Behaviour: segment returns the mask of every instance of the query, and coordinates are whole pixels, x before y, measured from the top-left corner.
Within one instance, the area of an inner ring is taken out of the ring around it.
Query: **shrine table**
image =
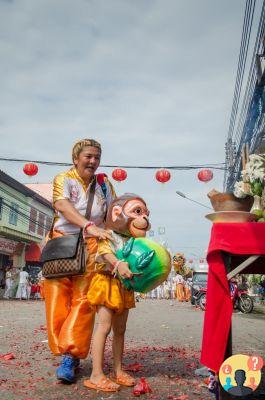
[[[246,274],[265,274],[265,259],[261,256],[265,256],[265,223],[247,222],[249,223],[213,223],[207,257],[207,261],[209,266],[206,301],[207,306],[205,312],[203,334],[201,357],[201,362],[206,366],[212,370],[218,372],[224,360],[232,355],[232,346],[231,323],[233,308],[227,276],[230,272],[231,276],[238,265],[248,259],[247,266],[240,272]],[[219,398],[226,399],[225,394]],[[260,257],[250,257],[254,255]]]

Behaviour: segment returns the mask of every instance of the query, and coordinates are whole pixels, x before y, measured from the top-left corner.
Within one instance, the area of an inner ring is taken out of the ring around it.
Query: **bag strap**
[[[95,192],[96,183],[97,181],[96,176],[95,176],[91,185],[90,191],[89,192],[89,196],[86,210],[85,217],[86,218],[89,220],[91,216],[91,212],[94,198]]]

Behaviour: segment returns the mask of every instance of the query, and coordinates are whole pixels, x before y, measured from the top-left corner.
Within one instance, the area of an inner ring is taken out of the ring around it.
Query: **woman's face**
[[[101,154],[100,150],[96,147],[89,146],[85,146],[79,155],[74,161],[75,166],[80,177],[85,181],[90,181],[98,167],[99,167]]]

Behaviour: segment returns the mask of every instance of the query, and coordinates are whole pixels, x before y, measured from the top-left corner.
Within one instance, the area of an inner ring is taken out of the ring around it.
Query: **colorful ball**
[[[124,279],[119,277],[122,282],[127,289],[142,293],[148,292],[158,286],[167,279],[171,269],[171,258],[169,252],[161,245],[155,242],[145,238],[130,238],[125,244],[123,248],[117,251],[116,255],[118,259],[123,260],[129,263],[129,267],[132,272],[140,275],[136,275],[131,279]]]

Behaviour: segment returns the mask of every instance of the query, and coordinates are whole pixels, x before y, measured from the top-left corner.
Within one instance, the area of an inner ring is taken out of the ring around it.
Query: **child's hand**
[[[120,276],[125,279],[129,279],[133,277],[133,273],[131,272],[129,268],[129,264],[126,262],[122,262],[124,261],[120,262],[117,269]]]

